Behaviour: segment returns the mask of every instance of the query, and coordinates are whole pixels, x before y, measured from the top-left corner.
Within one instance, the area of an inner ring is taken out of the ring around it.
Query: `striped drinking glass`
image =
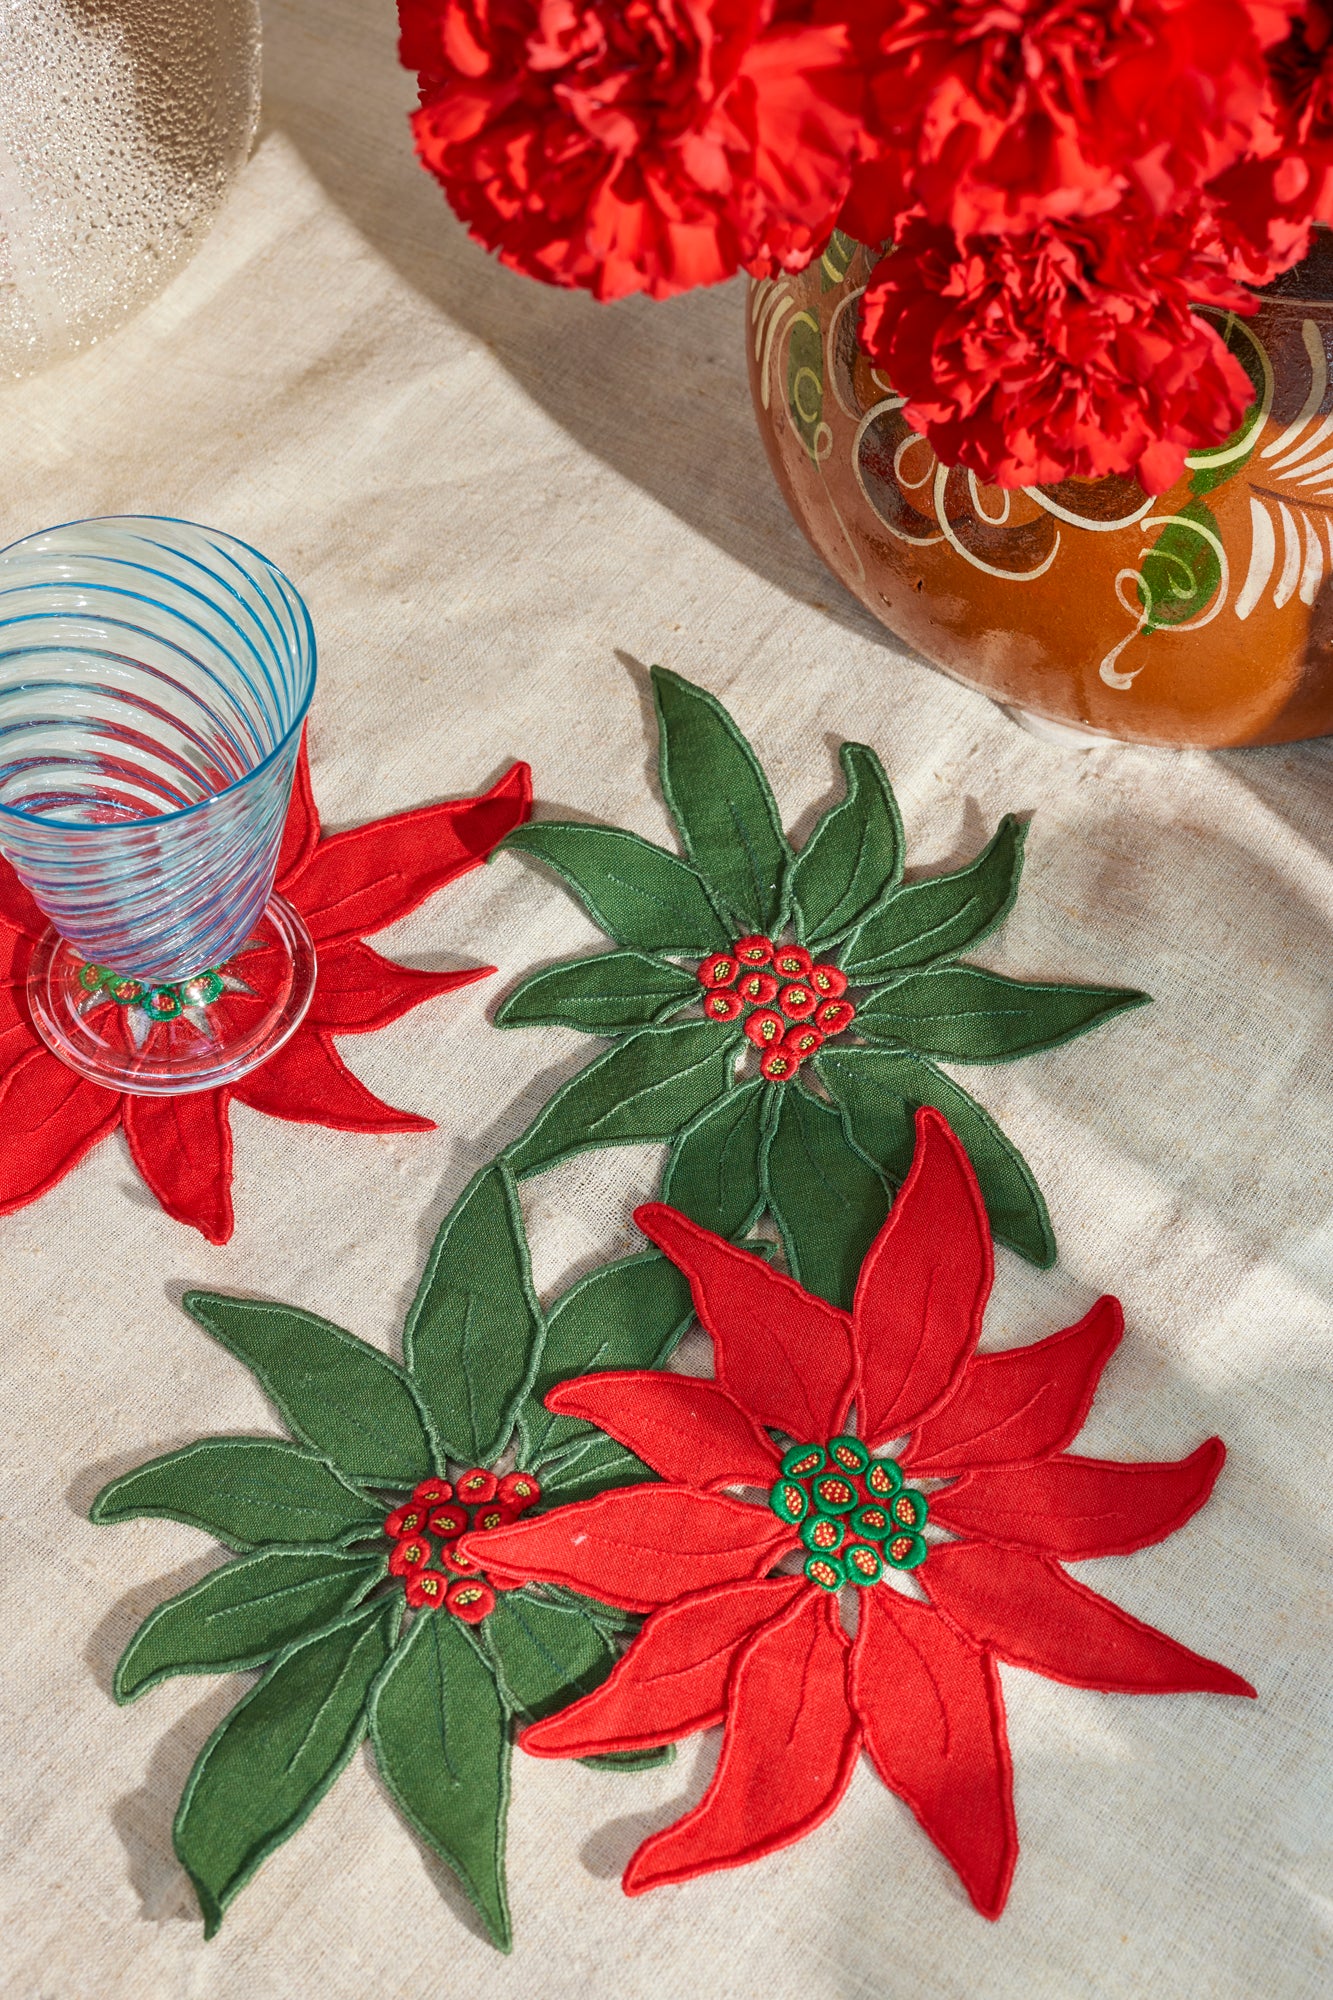
[[[292,1034],[307,1009],[316,976],[313,944],[299,916],[272,889],[304,721],[316,679],[316,646],[307,607],[286,577],[255,549],[217,530],[168,519],[123,516],[73,523],[34,534],[0,552],[0,849],[52,924],[32,958],[27,993],[34,1023],[49,1047],[79,1073],[113,1089],[160,1095],[214,1088],[256,1068]]]

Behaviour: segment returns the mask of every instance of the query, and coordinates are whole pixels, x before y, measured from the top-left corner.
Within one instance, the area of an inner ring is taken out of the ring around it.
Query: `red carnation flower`
[[[1179,1529],[1208,1497],[1225,1454],[1216,1438],[1175,1464],[1117,1463],[1069,1455],[1122,1326],[1116,1301],[1101,1299],[1078,1325],[1022,1348],[975,1353],[993,1268],[985,1211],[966,1155],[941,1116],[921,1110],[912,1172],[863,1265],[852,1314],[837,1310],[754,1257],[659,1203],[638,1211],[642,1227],[689,1277],[696,1309],[715,1346],[716,1381],[656,1371],[597,1374],[558,1386],[547,1407],[597,1425],[649,1462],[664,1482],[621,1489],[467,1541],[490,1575],[560,1584],[649,1617],[602,1687],[519,1738],[535,1754],[580,1757],[655,1747],[725,1721],[721,1759],[700,1804],[639,1847],[623,1878],[629,1894],[751,1860],[798,1840],[836,1809],[861,1748],[958,1872],[978,1909],[994,1918],[1004,1905],[1018,1847],[998,1660],[1099,1691],[1254,1693],[1245,1681],[1138,1620],[1066,1573],[1061,1563],[1139,1550]],[[839,1615],[842,1583],[858,1589],[858,1626],[851,1643]],[[725,1489],[766,1488],[768,1505],[742,1501]],[[925,1540],[926,1515],[956,1538]],[[918,1596],[882,1579],[910,1571]],[[906,1435],[894,1461],[871,1453]],[[902,1482],[952,1482],[927,1495]],[[853,1403],[860,1437],[844,1432]]]
[[[419,73],[421,108],[413,117],[418,153],[474,236],[512,267],[551,283],[586,288],[603,300],[642,290],[658,298],[728,277],[743,264],[804,264],[828,236],[863,135],[859,113],[863,85],[843,27],[812,0],[442,0],[400,0],[401,60]]]
[[[1285,12],[1266,0],[1016,0],[999,8],[987,0],[905,0],[880,34],[872,95],[881,155],[858,171],[843,225],[867,242],[885,242],[919,201],[929,218],[965,236],[979,231],[1028,230],[1047,219],[1101,213],[1132,188],[1152,211],[1164,212],[1246,153],[1268,96],[1263,48],[1286,30]]]
[[[1284,39],[1268,52],[1270,91],[1268,129],[1257,131],[1253,153],[1219,176],[1209,189],[1219,229],[1232,252],[1231,269],[1252,283],[1263,284],[1306,254],[1313,222],[1333,222],[1333,14],[1325,0],[1304,0]]]
[[[1248,314],[1255,302],[1228,274],[1200,203],[1187,213],[1158,219],[1141,210],[1040,227],[1027,236],[975,236],[960,242],[949,230],[921,220],[907,224],[896,250],[878,264],[865,295],[861,338],[907,401],[903,416],[928,439],[943,463],[965,465],[987,480],[1010,487],[1134,471],[1147,492],[1161,492],[1181,475],[1186,451],[1222,442],[1237,427],[1253,395],[1243,368],[1191,304],[1207,304]]]

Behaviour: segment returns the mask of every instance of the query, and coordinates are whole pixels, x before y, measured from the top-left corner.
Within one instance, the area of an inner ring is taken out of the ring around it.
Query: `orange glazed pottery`
[[[938,461],[930,445],[903,420],[901,399],[857,342],[858,303],[873,259],[841,235],[805,273],[751,286],[747,339],[753,396],[769,458],[794,516],[823,560],[876,617],[935,664],[1029,718],[1088,734],[1151,744],[1214,746],[1283,742],[1333,731],[1333,238],[1321,232],[1315,254],[1268,289],[1254,318],[1213,317],[1255,385],[1256,400],[1241,430],[1224,445],[1189,456],[1186,476],[1166,493],[1150,497],[1129,477],[1004,490]]]

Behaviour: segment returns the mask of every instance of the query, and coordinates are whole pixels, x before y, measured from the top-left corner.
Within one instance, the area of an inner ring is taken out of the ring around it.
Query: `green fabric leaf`
[[[878,984],[900,973],[941,963],[976,945],[1003,921],[1017,895],[1026,827],[1011,815],[1006,815],[991,842],[975,861],[958,871],[918,881],[900,889],[856,934],[839,962],[852,984]]]
[[[499,846],[531,854],[559,873],[600,927],[620,945],[646,951],[701,958],[733,942],[696,871],[673,854],[627,831],[612,827],[541,821],[518,827]]]
[[[1055,1260],[1055,1243],[1045,1202],[1022,1155],[979,1104],[925,1059],[905,1050],[824,1047],[814,1059],[818,1073],[844,1114],[853,1139],[893,1182],[901,1182],[910,1166],[914,1143],[913,1113],[922,1105],[932,1105],[945,1115],[970,1157],[996,1237],[1033,1263],[1047,1269]]]
[[[186,1293],[182,1304],[201,1326],[250,1368],[297,1438],[331,1461],[345,1476],[362,1484],[410,1487],[434,1470],[431,1442],[421,1412],[403,1371],[380,1351],[315,1314],[279,1303],[194,1291]]]
[[[366,1695],[389,1654],[401,1612],[401,1598],[360,1608],[335,1625],[294,1644],[278,1657],[258,1685],[235,1706],[206,1744],[187,1783],[173,1827],[176,1853],[194,1883],[208,1936],[215,1934],[227,1907],[268,1856],[302,1824],[344,1768],[365,1733]]]
[[[769,1143],[765,1111],[771,1092],[763,1080],[754,1080],[730,1091],[707,1107],[680,1133],[662,1181],[661,1199],[698,1223],[728,1238],[743,1235],[754,1223],[763,1206],[763,1160]]]
[[[663,793],[679,829],[686,852],[705,881],[743,931],[776,932],[782,921],[787,870],[791,857],[771,791],[754,753],[721,703],[707,691],[660,667],[653,667],[652,677],[660,734],[660,770]]]
[[[781,1235],[791,1273],[808,1290],[842,1308],[850,1308],[861,1264],[888,1212],[889,1198],[882,1175],[850,1138],[839,1111],[811,1095],[798,1081],[778,1087],[779,1114],[767,1155],[765,1180],[768,1202]]]
[[[1123,1011],[1145,1004],[1152,997],[1138,991],[1063,983],[1020,982],[970,965],[941,967],[909,977],[870,996],[857,1011],[856,1026],[867,1038],[893,1040],[933,1056],[962,1062],[995,1063],[1056,1047]]]
[[[674,1763],[676,1755],[676,1744],[669,1743],[649,1749],[620,1752],[604,1753],[575,1760],[589,1768],[631,1772],[657,1768]]]
[[[417,1392],[449,1457],[488,1466],[508,1442],[517,1405],[525,1391],[540,1345],[541,1319],[531,1284],[526,1238],[515,1187],[502,1160],[483,1168],[464,1190],[440,1227],[404,1328],[404,1355]]]
[[[637,1632],[642,1623],[642,1616],[602,1602],[562,1586],[546,1584],[539,1587],[545,1599],[562,1603],[593,1619],[608,1636],[621,1637]]]
[[[586,1444],[576,1444],[540,1474],[544,1502],[564,1504],[593,1496],[610,1488],[656,1481],[657,1475],[637,1457],[603,1434],[594,1432]]]
[[[508,1705],[529,1719],[541,1719],[593,1690],[605,1679],[616,1659],[616,1649],[599,1625],[581,1608],[554,1602],[526,1588],[502,1593],[482,1629],[495,1662],[501,1692]]]
[[[552,1165],[571,1154],[595,1147],[671,1139],[728,1086],[740,1038],[737,1034],[708,1020],[642,1030],[617,1044],[576,1074],[557,1092],[504,1157],[519,1178]]]
[[[611,1036],[659,1022],[702,996],[697,977],[675,965],[637,951],[622,950],[555,965],[531,975],[504,999],[495,1017],[498,1027],[563,1026],[593,1034]]]
[[[793,916],[798,936],[813,949],[822,952],[870,916],[897,888],[902,876],[904,841],[901,819],[892,789],[875,752],[866,746],[845,742],[838,753],[846,784],[845,797],[824,814],[796,858],[792,874]]]
[[[113,1686],[116,1701],[126,1703],[173,1674],[230,1673],[263,1666],[287,1645],[337,1619],[356,1606],[386,1570],[383,1559],[327,1546],[311,1548],[266,1548],[225,1565],[158,1607],[137,1630],[119,1661]]]
[[[96,1523],[114,1523],[139,1518],[168,1518],[201,1529],[232,1549],[246,1551],[271,1543],[323,1543],[378,1533],[383,1525],[364,1499],[350,1490],[318,1455],[290,1443],[262,1438],[220,1437],[203,1439],[132,1470],[104,1486],[92,1504],[89,1518]]]
[[[546,1411],[543,1398],[558,1383],[575,1376],[607,1370],[658,1367],[668,1358],[694,1318],[688,1280],[657,1250],[602,1266],[574,1285],[556,1302],[548,1316],[546,1338],[536,1377],[519,1413],[520,1463],[536,1472],[545,1460],[574,1439],[594,1436],[586,1423]]]
[[[509,1951],[511,1931],[505,1879],[505,1841],[511,1758],[509,1721],[491,1669],[461,1623],[445,1611],[419,1612],[371,1693],[368,1725],[383,1780],[408,1821],[455,1874],[481,1915],[494,1944]]]

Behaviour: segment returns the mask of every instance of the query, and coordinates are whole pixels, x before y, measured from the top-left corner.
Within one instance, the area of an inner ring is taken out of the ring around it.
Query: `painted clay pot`
[[[1322,233],[1314,254],[1267,291],[1253,319],[1216,315],[1217,326],[1255,384],[1255,402],[1242,427],[1225,445],[1190,456],[1185,477],[1165,494],[1147,496],[1133,479],[1074,480],[1007,491],[939,462],[927,441],[908,427],[892,385],[857,344],[859,301],[872,258],[842,237],[805,273],[751,286],[747,327],[752,394],[769,458],[794,516],[825,563],[877,618],[936,665],[1042,725],[1150,744],[1216,746],[1281,742],[1333,732],[1333,235]]]

